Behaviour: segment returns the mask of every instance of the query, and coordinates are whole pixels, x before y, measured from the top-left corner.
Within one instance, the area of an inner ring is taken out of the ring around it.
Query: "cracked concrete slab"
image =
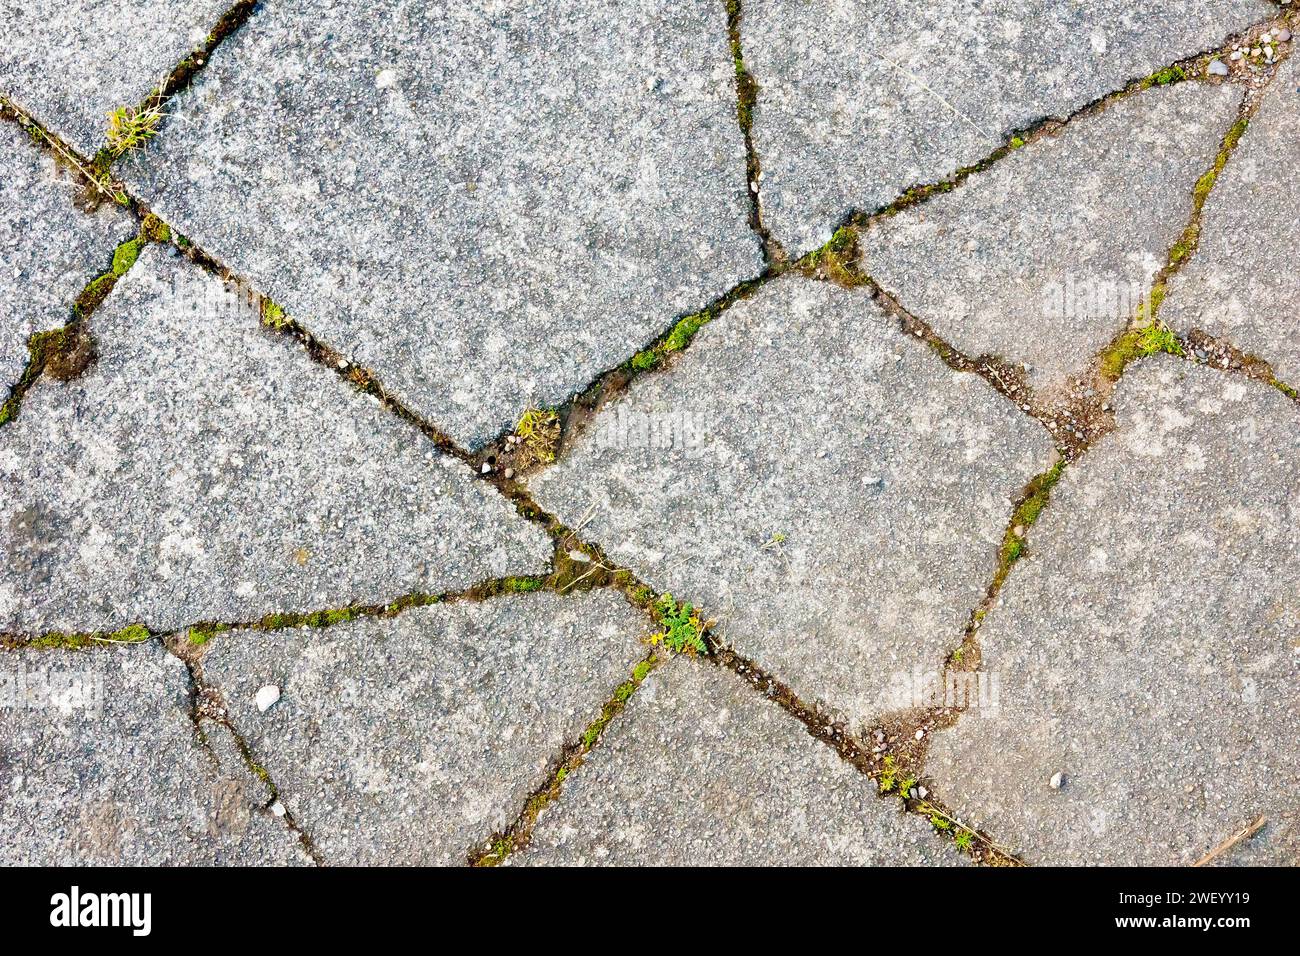
[[[60,327],[69,320],[73,303],[89,281],[109,267],[115,247],[136,233],[135,221],[118,208],[104,205],[89,215],[74,205],[80,187],[72,177],[58,170],[49,155],[36,147],[17,124],[0,121],[0,150],[7,159],[0,167],[0,314],[0,396],[18,380],[28,359],[27,339],[33,332]]]
[[[1132,320],[1151,291],[1153,280],[1192,215],[1194,184],[1212,165],[1242,97],[1234,87],[1184,83],[1128,97],[1097,115],[1076,120],[1058,136],[1026,145],[988,170],[971,176],[961,189],[876,223],[862,238],[861,267],[953,346],[971,356],[992,355],[1029,367],[1028,381],[1036,390],[1058,388],[1085,371],[1094,356]]]
[[[1279,69],[1257,112],[1205,205],[1198,252],[1170,282],[1160,317],[1180,331],[1201,330],[1271,363],[1276,375],[1294,387],[1300,387],[1300,270],[1296,266],[1296,250],[1300,240],[1300,199],[1295,188],[1292,159],[1300,153],[1300,57],[1292,56]]]
[[[989,155],[1013,133],[1044,117],[1061,117],[1170,63],[1216,46],[1231,33],[1278,12],[1267,0],[1102,0],[1085,4],[1064,4],[1056,0],[1003,0],[975,5],[959,0],[912,4],[864,4],[854,0],[746,0],[741,34],[745,61],[760,86],[753,136],[763,172],[761,195],[766,225],[791,253],[800,254],[823,244],[850,210],[870,211],[888,203],[910,186],[936,181]]]
[[[266,809],[260,784],[242,763],[218,758],[217,751],[203,745],[189,714],[189,676],[182,662],[151,643],[76,654],[23,650],[0,657],[0,784],[5,810],[0,815],[0,863],[6,866],[130,865],[179,866],[311,864],[296,836]],[[229,733],[214,725],[211,733]]]
[[[163,217],[260,288],[317,335],[378,374],[387,389],[463,444],[475,448],[510,426],[531,405],[554,405],[645,345],[681,314],[695,311],[762,268],[758,242],[749,229],[744,143],[736,119],[734,76],[723,5],[715,0],[639,0],[612,8],[595,0],[498,4],[483,0],[443,7],[398,0],[365,6],[269,0],[246,28],[219,49],[193,88],[174,102],[174,116],[155,144],[125,171]]]
[[[582,766],[565,780],[563,795],[539,815],[529,845],[510,862],[534,865],[668,865],[672,866],[841,865],[957,865],[965,858],[934,835],[924,819],[902,812],[898,801],[878,798],[875,784],[810,735],[802,725],[729,672],[679,658],[647,678]]]
[[[1295,691],[1300,659],[1300,411],[1275,389],[1165,356],[1130,369],[1115,392],[1118,427],[1063,477],[1029,539],[1028,556],[1017,565],[981,632],[983,668],[1000,676],[1000,707],[983,715],[969,713],[951,730],[936,734],[925,769],[936,793],[963,817],[1036,864],[1189,864],[1263,812],[1276,820],[1295,811],[1300,775],[1300,710]],[[1065,774],[1063,789],[1048,786],[1056,772]]]
[[[88,327],[97,342],[98,359],[81,378],[65,383],[41,379],[28,393],[19,416],[0,436],[0,631],[111,630],[136,621],[161,630],[204,620],[248,621],[267,613],[386,602],[405,592],[458,590],[486,578],[543,571],[553,551],[548,538],[459,462],[443,457],[421,434],[308,358],[298,345],[259,326],[256,310],[208,274],[159,246],[150,246],[92,317]]]
[[[639,379],[625,397],[606,407],[560,463],[529,482],[539,502],[573,527],[582,522],[583,533],[654,588],[703,605],[723,639],[789,684],[804,700],[820,700],[853,721],[866,721],[890,708],[901,674],[934,666],[958,643],[969,614],[983,597],[997,565],[997,552],[1017,494],[1054,456],[1048,433],[974,375],[952,372],[926,345],[902,334],[865,293],[791,276],[770,284],[705,327],[669,371]]]
[[[471,850],[514,820],[563,747],[576,740],[647,650],[640,638],[649,631],[649,621],[612,591],[561,596],[547,592],[423,608],[388,619],[367,619],[319,630],[228,633],[212,640],[203,659],[204,680],[221,693],[238,728],[280,789],[282,800],[327,862],[350,864],[464,864]],[[280,700],[263,713],[255,704],[257,690],[268,683],[281,688]]]
[[[201,45],[234,0],[188,0],[184,4],[165,0],[23,0],[2,5],[5,41],[0,46],[0,91],[85,155],[93,156],[105,142],[109,112],[122,105],[137,106],[183,57]]]

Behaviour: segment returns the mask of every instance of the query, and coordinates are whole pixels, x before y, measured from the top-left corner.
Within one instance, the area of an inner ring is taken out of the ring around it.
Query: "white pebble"
[[[1208,74],[1216,76],[1226,76],[1230,73],[1227,65],[1217,58],[1208,64]]]
[[[264,712],[276,703],[280,697],[280,690],[278,686],[274,685],[265,685],[256,692],[255,699],[256,704],[260,712]]]
[[[1049,785],[1054,789],[1061,789],[1064,783],[1064,774],[1058,771],[1050,778]]]
[[[286,815],[286,809],[281,802],[277,800],[272,803],[270,807],[270,811],[275,817],[280,818]]]

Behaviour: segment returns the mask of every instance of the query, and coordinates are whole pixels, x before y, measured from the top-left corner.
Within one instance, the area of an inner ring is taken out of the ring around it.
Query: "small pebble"
[[[1216,76],[1226,76],[1230,73],[1227,65],[1217,58],[1208,65],[1208,74]]]
[[[1051,778],[1049,782],[1051,788],[1059,790],[1064,786],[1064,774],[1061,772],[1056,772]]]
[[[488,463],[484,462],[481,467],[481,474],[487,474],[491,472],[493,467]]]
[[[576,550],[569,550],[568,555],[569,559],[576,562],[585,563],[589,562],[591,559],[583,552]]]
[[[925,735],[924,729],[922,729],[917,731],[914,738],[918,741],[922,740]]]
[[[1242,59],[1243,54],[1240,50],[1236,50],[1230,55],[1230,59],[1234,61],[1238,61]]]
[[[507,480],[513,478],[515,473],[513,468],[506,468],[504,471],[504,476]]]
[[[278,818],[284,817],[286,813],[286,809],[281,802],[277,800],[272,803],[270,807],[270,810],[273,815]]]
[[[274,685],[265,685],[256,692],[255,698],[255,702],[259,712],[265,712],[279,700],[280,696],[280,690],[278,686]]]
[[[1290,40],[1292,35],[1288,29],[1284,28],[1277,33],[1276,37],[1279,42],[1286,42]]]

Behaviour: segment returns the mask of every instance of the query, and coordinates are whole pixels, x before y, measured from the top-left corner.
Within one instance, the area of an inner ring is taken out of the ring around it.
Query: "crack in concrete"
[[[194,726],[196,737],[213,760],[220,766],[220,758],[212,746],[204,725],[207,720],[222,727],[230,734],[249,773],[266,787],[270,797],[262,811],[274,814],[271,808],[278,804],[282,810],[279,818],[295,837],[304,851],[317,866],[325,866],[325,861],[308,832],[281,801],[281,791],[229,716],[228,709],[219,691],[207,684],[203,676],[201,655],[182,638],[163,641],[163,647],[185,665],[190,685],[190,709],[188,715]]]
[[[761,165],[754,142],[753,131],[753,120],[760,90],[758,83],[744,62],[741,34],[741,25],[744,14],[742,0],[724,0],[730,48],[734,62],[737,105],[737,118],[744,142],[746,157],[746,188],[750,209],[749,217],[750,227],[760,241],[765,266],[769,268],[788,261],[786,252],[764,224],[761,201]]]
[[[90,279],[73,301],[68,319],[61,327],[33,332],[28,339],[29,358],[17,382],[10,386],[8,395],[0,408],[0,428],[18,419],[25,396],[43,375],[60,382],[71,381],[85,372],[96,359],[95,343],[88,327],[88,320],[107,297],[120,279],[130,271],[145,245],[159,239],[160,222],[153,217],[143,217],[136,235],[114,247],[107,269]]]
[[[258,0],[237,0],[234,4],[222,15],[202,43],[181,59],[135,109],[137,115],[155,110],[162,112],[164,125],[166,114],[163,108],[170,100],[190,87],[220,44],[244,25],[259,7]],[[124,154],[106,145],[95,155],[94,165],[106,172],[111,165]]]

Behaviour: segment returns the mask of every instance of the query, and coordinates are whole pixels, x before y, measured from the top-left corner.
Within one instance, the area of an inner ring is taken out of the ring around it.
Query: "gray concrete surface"
[[[1189,865],[1262,813],[1274,818],[1295,813],[1300,775],[1300,704],[1293,689],[1300,669],[1300,410],[1276,390],[1169,357],[1146,361],[1123,378],[1115,398],[1120,426],[1063,478],[1029,539],[1029,556],[1017,566],[981,633],[984,669],[1001,676],[1000,709],[988,716],[969,716],[935,738],[925,770],[938,797],[1034,863]],[[1048,783],[1056,772],[1065,774],[1065,787],[1054,791]]]
[[[858,725],[889,709],[901,675],[935,667],[958,642],[969,615],[987,590],[1014,498],[1054,454],[1047,432],[976,376],[952,372],[927,346],[901,333],[865,294],[791,276],[773,283],[705,328],[670,371],[637,381],[628,395],[602,411],[592,428],[559,464],[530,482],[538,501],[572,526],[587,518],[582,531],[659,591],[668,591],[702,605],[723,639],[789,683],[802,698],[821,701]],[[649,436],[673,438],[669,448]]]
[[[53,158],[30,141],[26,133],[15,123],[0,122],[0,151],[7,159],[0,168],[0,341],[0,401],[8,397],[10,387],[18,380],[28,359],[27,341],[32,332],[59,327],[69,320],[73,303],[89,281],[110,267],[115,246],[134,235],[136,228],[131,218],[112,206],[104,206],[90,215],[73,205],[80,190],[71,176],[57,168]]]
[[[1234,87],[1184,83],[1128,97],[1099,114],[1071,124],[1057,137],[1032,143],[985,172],[973,175],[963,188],[881,222],[863,237],[861,266],[949,343],[971,356],[994,355],[1029,368],[1028,382],[1038,390],[1058,388],[1087,368],[1094,355],[1132,320],[1151,291],[1154,277],[1191,218],[1195,183],[1214,163],[1223,136],[1235,119],[1241,93]]]
[[[1216,46],[1238,29],[1278,13],[1266,0],[1110,0],[1081,4],[1044,0],[1009,0],[977,5],[955,0],[924,3],[863,4],[855,0],[746,0],[742,34],[745,59],[761,88],[753,132],[764,175],[761,192],[767,225],[792,253],[803,253],[824,243],[850,210],[870,211],[887,204],[909,187],[938,180],[989,155],[1014,132],[1046,117],[1064,118],[1087,103],[1178,60]]]
[[[566,780],[563,796],[540,815],[527,849],[512,860],[529,865],[810,866],[841,865],[957,865],[965,858],[931,834],[931,828],[920,816],[904,814],[897,799],[880,799],[873,782],[842,761],[832,750],[810,736],[802,725],[729,672],[678,658],[649,677],[585,763]]]
[[[234,0],[16,0],[3,4],[4,42],[0,44],[0,91],[18,105],[39,117],[41,122],[89,158],[104,146],[109,112],[120,106],[138,106],[183,57],[200,47]]]
[[[486,578],[545,570],[551,553],[549,539],[459,462],[444,458],[416,429],[385,413],[287,340],[263,329],[253,311],[208,274],[155,246],[149,248],[88,323],[100,356],[81,378],[65,383],[42,378],[27,395],[20,416],[3,430],[0,457],[0,550],[17,558],[0,564],[0,631],[35,633],[50,630],[111,630],[136,621],[159,630],[211,619],[245,622],[269,612],[322,609],[350,603],[384,603],[406,592],[456,590]]]
[[[245,31],[221,48],[192,91],[177,100],[169,133],[128,169],[130,181],[175,225],[251,280],[318,335],[378,374],[390,390],[460,442],[474,447],[507,428],[531,405],[556,405],[604,369],[618,364],[674,321],[762,269],[756,238],[748,231],[745,162],[723,6],[716,0],[638,0],[613,9],[599,2],[431,5],[395,0],[364,6],[270,0]]]
[[[4,795],[4,812],[0,814],[0,863],[6,866],[101,865],[193,866],[311,864],[294,834],[268,810],[260,784],[242,763],[229,759],[231,748],[204,746],[190,717],[190,680],[184,664],[154,643],[71,654],[30,650],[6,653],[0,659],[0,790]],[[227,733],[215,725],[211,733]]]
[[[232,632],[213,639],[203,659],[204,681],[221,693],[238,728],[280,789],[283,802],[327,862],[345,864],[463,864],[488,836],[512,822],[566,745],[575,741],[648,649],[640,639],[651,631],[650,621],[611,591],[560,595],[542,593],[418,609],[387,619],[360,620],[318,631]],[[279,686],[282,698],[263,713],[254,702],[259,687]]]
[[[1197,329],[1230,341],[1235,346],[1271,363],[1278,378],[1300,388],[1300,270],[1295,266],[1300,239],[1300,202],[1288,158],[1300,154],[1300,59],[1291,58],[1280,69],[1256,115],[1231,158],[1204,211],[1199,253],[1171,282],[1161,318],[1182,332]]]

